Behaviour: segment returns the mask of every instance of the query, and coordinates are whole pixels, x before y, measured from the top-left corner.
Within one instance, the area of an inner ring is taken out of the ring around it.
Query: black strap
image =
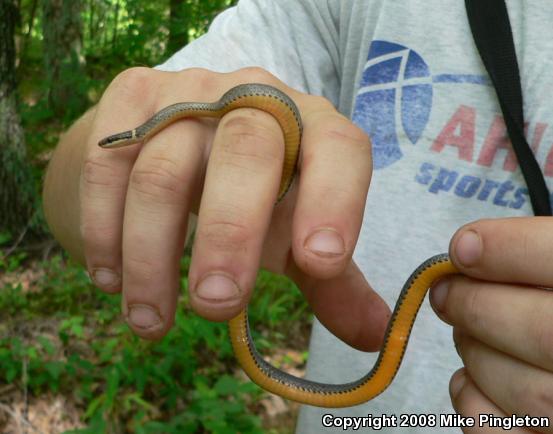
[[[510,23],[507,8],[504,0],[465,0],[467,14],[474,40],[496,91],[511,142],[524,178],[528,188],[531,202],[535,215],[551,215],[551,209],[549,192],[543,174],[529,145],[524,135],[524,126],[523,103],[519,71]]]

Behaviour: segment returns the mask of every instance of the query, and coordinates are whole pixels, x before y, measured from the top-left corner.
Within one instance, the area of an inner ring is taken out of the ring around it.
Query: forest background
[[[182,259],[182,289],[174,328],[162,341],[151,343],[136,338],[120,318],[120,297],[105,295],[92,286],[84,269],[70,260],[52,237],[44,221],[40,195],[44,173],[60,134],[88,108],[97,102],[108,83],[121,71],[132,66],[155,66],[184,45],[206,32],[211,21],[220,11],[237,3],[233,0],[0,0],[0,433],[169,433],[292,433],[298,407],[266,393],[245,379],[232,355],[225,324],[211,323],[198,317],[188,308],[186,290],[190,248]],[[272,362],[301,376],[304,367],[311,317],[305,302],[293,284],[285,278],[261,271],[250,310],[257,345]]]

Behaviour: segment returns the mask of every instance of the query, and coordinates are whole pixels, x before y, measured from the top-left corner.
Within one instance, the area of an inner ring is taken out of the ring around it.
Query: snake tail
[[[313,406],[336,408],[354,406],[372,399],[383,392],[392,382],[401,364],[415,319],[429,287],[442,276],[457,273],[447,254],[440,254],[428,259],[414,271],[403,287],[389,321],[382,348],[374,365],[366,375],[355,381],[342,384],[330,384],[317,382],[293,376],[274,367],[264,360],[256,349],[250,333],[247,312],[243,311],[229,322],[229,329],[234,352],[240,364],[250,379],[264,389],[288,399]]]

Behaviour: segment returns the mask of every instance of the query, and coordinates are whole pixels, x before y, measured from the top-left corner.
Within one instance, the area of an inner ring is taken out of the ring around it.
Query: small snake
[[[428,259],[418,266],[403,286],[390,319],[378,359],[368,374],[353,382],[342,384],[326,384],[295,377],[274,367],[264,360],[255,347],[249,330],[247,308],[229,321],[230,338],[236,358],[250,379],[266,390],[288,399],[315,406],[336,408],[352,406],[368,401],[383,392],[393,380],[400,366],[416,316],[430,286],[439,279],[449,274],[459,273],[447,254],[439,254]],[[296,174],[302,129],[300,114],[294,102],[280,90],[264,84],[244,84],[232,88],[215,103],[178,103],[162,109],[143,124],[135,129],[106,137],[98,143],[102,148],[116,148],[144,141],[171,123],[186,117],[206,117],[221,118],[224,114],[239,108],[254,108],[267,112],[276,118],[284,134],[285,156],[277,202],[281,200],[289,189]]]

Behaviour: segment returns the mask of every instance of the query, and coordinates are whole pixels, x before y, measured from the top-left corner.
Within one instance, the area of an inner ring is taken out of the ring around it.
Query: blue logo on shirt
[[[414,146],[420,138],[428,122],[431,112],[434,83],[469,83],[490,85],[487,76],[464,74],[444,74],[432,76],[429,67],[419,54],[413,50],[400,44],[383,41],[373,41],[369,50],[368,59],[363,72],[352,119],[355,123],[366,131],[371,138],[373,147],[373,164],[375,169],[387,167],[403,157],[398,137],[405,135]]]

